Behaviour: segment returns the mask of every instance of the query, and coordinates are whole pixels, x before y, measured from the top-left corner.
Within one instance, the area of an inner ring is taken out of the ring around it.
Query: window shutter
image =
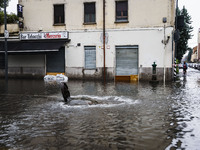
[[[85,68],[88,69],[96,69],[96,47],[92,46],[88,46],[86,47],[85,48]]]

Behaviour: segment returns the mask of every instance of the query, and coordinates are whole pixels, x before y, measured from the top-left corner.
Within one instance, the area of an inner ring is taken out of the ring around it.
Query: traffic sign
[[[8,30],[5,30],[4,32],[4,36],[5,38],[9,38],[9,34]]]

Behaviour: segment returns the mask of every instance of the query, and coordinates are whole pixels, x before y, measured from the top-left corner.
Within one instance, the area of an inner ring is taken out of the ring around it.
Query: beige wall
[[[103,11],[102,13],[103,1],[101,0],[19,0],[19,3],[23,5],[25,29],[25,31],[37,31],[42,29],[43,31],[62,30],[66,30],[70,31],[71,30],[98,29],[102,29],[103,23]],[[142,27],[142,28],[163,26],[162,19],[163,17],[167,17],[168,21],[167,26],[174,26],[174,16],[175,0],[128,0],[128,5],[129,13],[128,11],[129,19],[129,23],[115,23],[115,0],[106,0],[106,28],[112,29],[113,28],[137,28]],[[83,25],[83,18],[84,12],[83,2],[91,2],[96,2],[96,23],[98,24],[92,25]],[[65,4],[65,20],[66,26],[53,26],[53,4]]]
[[[7,24],[7,29],[9,32],[10,33],[14,33],[19,32],[19,29],[18,24]],[[4,32],[4,25],[0,25],[0,34],[3,34]]]
[[[191,57],[191,61],[193,62],[197,61],[197,53],[193,53]]]

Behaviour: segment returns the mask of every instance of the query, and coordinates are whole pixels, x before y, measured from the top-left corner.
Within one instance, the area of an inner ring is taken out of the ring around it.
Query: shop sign
[[[23,18],[23,6],[19,4],[17,4],[17,16]]]
[[[68,39],[68,32],[66,31],[58,31],[56,32],[28,32],[20,33],[20,40],[34,40],[49,39]]]

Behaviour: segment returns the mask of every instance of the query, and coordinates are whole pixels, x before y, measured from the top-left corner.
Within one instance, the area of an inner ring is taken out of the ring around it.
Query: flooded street
[[[184,77],[181,72],[178,80],[173,83],[167,83],[165,86],[161,83],[154,87],[148,83],[118,83],[110,82],[106,84],[99,82],[93,82],[71,81],[69,78],[68,86],[73,100],[89,100],[97,102],[91,105],[66,105],[61,94],[60,85],[56,83],[46,83],[42,80],[9,80],[7,87],[3,79],[0,80],[0,149],[39,149],[61,150],[70,149],[137,149],[143,149],[158,150],[167,149],[169,150],[178,149],[198,150],[200,146],[200,97],[200,70],[189,69],[187,75]]]

